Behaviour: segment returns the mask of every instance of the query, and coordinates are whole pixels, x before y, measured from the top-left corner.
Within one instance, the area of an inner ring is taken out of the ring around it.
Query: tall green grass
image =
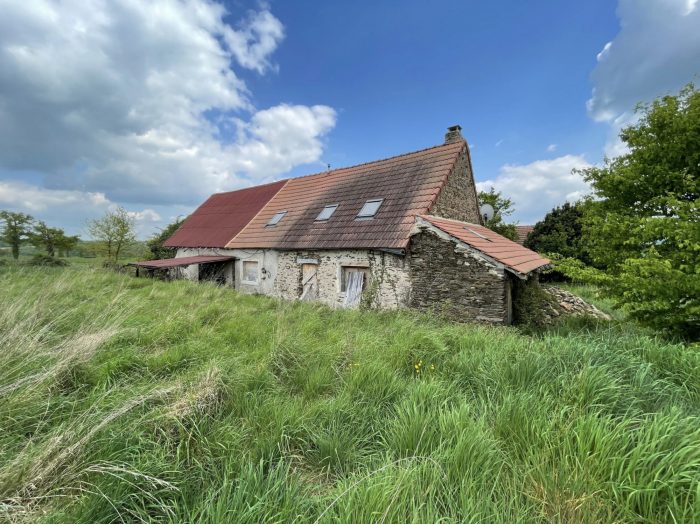
[[[434,317],[403,312],[336,311],[306,303],[287,303],[186,282],[166,283],[87,269],[37,269],[12,267],[0,269],[0,519],[11,522],[474,522],[700,522],[700,356],[696,350],[655,339],[619,323],[570,328],[532,337],[514,329],[452,324]]]

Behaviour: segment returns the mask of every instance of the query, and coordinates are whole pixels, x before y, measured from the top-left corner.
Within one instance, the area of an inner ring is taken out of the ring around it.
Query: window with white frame
[[[242,282],[247,283],[258,284],[258,261],[242,261]]]

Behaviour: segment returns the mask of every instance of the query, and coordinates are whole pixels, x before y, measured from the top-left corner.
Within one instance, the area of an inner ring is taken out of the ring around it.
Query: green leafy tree
[[[62,229],[49,227],[45,222],[40,221],[35,224],[33,231],[30,234],[30,240],[33,245],[39,249],[43,248],[49,257],[54,257],[57,251],[63,246],[70,242],[71,237],[67,237]]]
[[[69,256],[77,247],[80,241],[79,236],[68,236],[64,235],[58,239],[57,248],[60,256]]]
[[[480,204],[489,204],[493,207],[495,212],[493,217],[489,220],[485,221],[484,225],[493,231],[511,240],[517,240],[517,233],[515,224],[509,224],[504,221],[504,217],[510,216],[514,211],[512,199],[504,197],[500,191],[496,191],[492,186],[489,191],[479,191],[478,196]]]
[[[107,211],[103,217],[88,222],[88,230],[92,238],[102,243],[106,251],[107,258],[117,263],[124,248],[133,243],[136,237],[135,230],[135,220],[124,208],[119,207],[114,210]]]
[[[586,169],[581,172],[595,191],[584,221],[584,240],[593,262],[606,268],[608,278],[604,280],[604,289],[635,318],[648,325],[692,338],[700,336],[700,94],[691,84],[675,96],[667,96],[637,107],[641,117],[638,123],[623,129],[620,136],[630,152],[612,160],[607,160],[603,166]]]
[[[0,219],[3,223],[3,227],[0,233],[0,239],[7,243],[11,247],[12,255],[15,260],[19,258],[19,253],[21,244],[30,238],[30,234],[32,230],[33,217],[27,214],[7,211],[0,211]]]
[[[153,236],[147,241],[147,246],[149,251],[149,255],[152,260],[170,258],[174,257],[177,249],[164,246],[165,241],[172,236],[184,221],[185,219],[178,218],[176,221],[168,225]]]
[[[564,257],[574,258],[588,264],[592,263],[582,242],[582,221],[584,214],[584,203],[580,202],[572,204],[568,202],[561,206],[554,208],[540,221],[536,223],[524,243],[525,247],[541,253],[552,254],[558,254]]]

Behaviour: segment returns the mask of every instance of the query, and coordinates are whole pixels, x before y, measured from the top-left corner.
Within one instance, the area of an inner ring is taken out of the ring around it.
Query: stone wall
[[[459,321],[474,321],[494,323],[507,323],[510,318],[508,292],[509,281],[503,268],[485,259],[472,249],[445,238],[431,231],[423,230],[412,237],[408,256],[411,291],[408,305],[413,308],[424,310],[433,310]]]
[[[345,293],[341,291],[341,272],[343,266],[366,267],[369,272],[369,280],[365,285],[362,299],[368,306],[381,308],[392,309],[405,305],[409,292],[409,281],[405,257],[383,252],[364,250],[326,250],[320,251],[301,250],[279,252],[275,293],[279,298],[296,299],[302,295],[302,263],[317,263],[318,301],[334,307],[342,306],[345,298]]]
[[[448,178],[448,181],[429,211],[432,215],[479,224],[480,224],[479,204],[472,172],[471,163],[468,147],[465,148]]]
[[[366,250],[281,251],[270,249],[249,250],[214,248],[180,248],[177,253],[176,257],[203,255],[222,255],[236,257],[234,268],[232,285],[239,291],[245,293],[258,293],[285,299],[292,300],[300,298],[302,291],[302,264],[317,262],[318,301],[334,307],[343,305],[345,294],[341,290],[341,271],[343,266],[356,266],[368,268],[370,281],[366,283],[363,299],[369,306],[381,308],[393,309],[406,304],[409,291],[408,271],[405,257],[383,252]],[[244,283],[242,277],[242,264],[243,260],[254,260],[259,262],[259,279],[257,284]],[[180,269],[180,273],[185,279],[198,280],[198,265],[193,265]]]

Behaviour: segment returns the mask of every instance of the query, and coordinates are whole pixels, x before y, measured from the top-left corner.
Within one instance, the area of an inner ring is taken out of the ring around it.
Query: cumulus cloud
[[[658,0],[654,1],[620,0],[617,10],[621,28],[619,33],[611,42],[607,42],[597,57],[597,64],[592,74],[593,91],[587,105],[590,116],[596,120],[610,123],[610,134],[605,153],[610,157],[625,151],[617,138],[621,128],[634,122],[634,109],[638,103],[649,101],[660,95],[677,92],[681,87],[691,81],[697,81],[700,73],[700,9],[696,0]]]
[[[229,25],[232,15],[221,4],[207,0],[160,0],[146,3],[139,0],[68,0],[59,3],[47,0],[0,1],[0,179],[31,172],[35,185],[37,172],[42,180],[32,188],[25,184],[17,194],[36,196],[33,206],[60,205],[56,198],[78,198],[88,206],[94,196],[136,208],[196,204],[210,193],[268,181],[298,165],[316,161],[322,154],[324,137],[335,125],[336,113],[331,107],[284,104],[257,110],[241,74],[264,74],[276,68],[270,57],[284,38],[284,27],[265,5],[250,13],[241,13],[239,23]]]
[[[109,200],[104,193],[75,190],[49,189],[17,181],[0,181],[0,209],[27,213],[54,225],[64,228],[71,234],[84,234],[87,220],[102,216],[106,211],[115,209],[118,204]],[[137,233],[142,237],[148,236],[152,232],[154,225],[159,225],[162,220],[161,214],[150,208],[140,209],[132,205],[128,211],[129,215],[135,219]]]
[[[509,164],[502,166],[499,175],[493,179],[477,183],[478,191],[488,191],[491,186],[513,200],[515,209],[513,218],[524,224],[533,223],[541,219],[551,209],[562,204],[567,201],[572,202],[579,200],[589,192],[590,188],[579,174],[573,172],[574,169],[586,168],[591,166],[582,155],[565,155],[549,160],[539,160],[523,165]]]
[[[549,144],[547,148],[547,152],[552,152],[556,151],[557,147],[557,144]]]

